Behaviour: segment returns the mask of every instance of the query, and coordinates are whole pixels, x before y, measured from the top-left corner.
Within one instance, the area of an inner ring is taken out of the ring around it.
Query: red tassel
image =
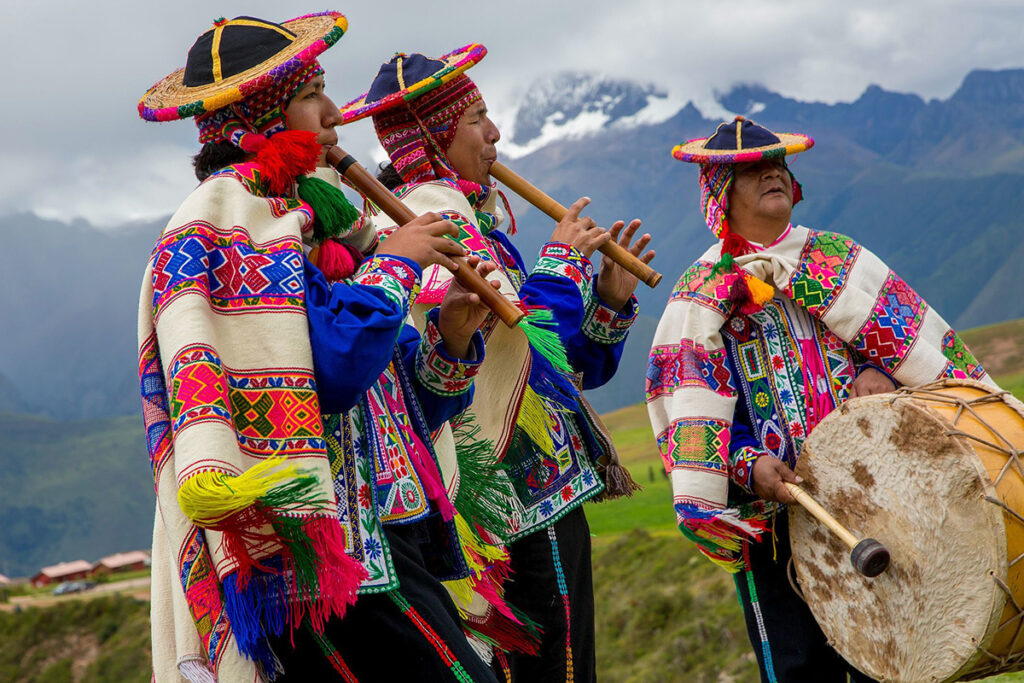
[[[731,254],[734,257],[755,252],[753,248],[746,239],[730,231],[724,234],[722,252]]]
[[[320,244],[318,248],[315,263],[329,282],[336,282],[350,277],[355,271],[362,260],[362,254],[352,246],[330,237]]]
[[[313,172],[323,147],[317,142],[317,134],[307,131],[297,131],[286,130],[271,136],[257,151],[255,160],[262,172],[270,192],[276,195],[284,195],[290,193],[292,184],[296,176]]]

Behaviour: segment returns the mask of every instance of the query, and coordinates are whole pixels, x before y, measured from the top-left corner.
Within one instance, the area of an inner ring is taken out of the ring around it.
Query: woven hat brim
[[[306,15],[281,24],[297,36],[293,43],[270,59],[256,66],[215,83],[192,87],[184,85],[184,68],[179,69],[157,83],[141,97],[138,107],[141,118],[151,121],[168,121],[188,118],[219,109],[243,99],[274,82],[286,79],[304,65],[312,61],[340,39],[348,29],[348,22],[345,16],[335,11]]]
[[[781,142],[764,146],[740,150],[715,150],[703,148],[709,138],[693,139],[672,148],[672,156],[679,161],[707,164],[730,164],[754,162],[763,159],[777,158],[806,151],[815,145],[811,137],[801,134],[775,133]]]
[[[342,125],[347,124],[386,110],[398,104],[412,100],[450,81],[476,64],[488,53],[482,44],[470,44],[457,49],[439,58],[445,64],[433,74],[415,83],[407,85],[404,89],[388,95],[378,100],[367,102],[368,92],[340,108],[342,119]]]

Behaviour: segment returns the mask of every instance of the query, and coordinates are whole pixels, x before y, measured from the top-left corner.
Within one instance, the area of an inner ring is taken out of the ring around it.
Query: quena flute
[[[566,214],[568,209],[501,163],[496,161],[490,166],[490,175],[534,206],[555,220],[560,221]],[[601,252],[652,288],[656,287],[662,279],[662,275],[614,241],[610,241],[598,248]]]
[[[339,147],[335,146],[328,151],[327,161],[361,193],[375,204],[399,226],[403,225],[416,218],[416,214],[390,192],[377,178],[372,175],[350,155]],[[483,303],[487,306],[510,328],[515,327],[526,315],[516,305],[495,289],[461,257],[451,257],[459,266],[453,276],[465,287],[478,295]]]

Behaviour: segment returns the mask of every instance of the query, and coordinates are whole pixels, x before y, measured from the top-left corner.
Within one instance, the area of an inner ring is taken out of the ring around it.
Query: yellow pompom
[[[768,284],[756,277],[747,273],[746,276],[746,283],[751,295],[753,302],[760,306],[762,306],[773,298],[775,292],[774,287]]]

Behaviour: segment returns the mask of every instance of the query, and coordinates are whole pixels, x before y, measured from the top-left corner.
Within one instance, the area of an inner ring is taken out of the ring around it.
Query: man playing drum
[[[846,236],[791,225],[792,207],[802,196],[784,157],[810,149],[814,140],[804,135],[778,134],[741,117],[720,125],[713,135],[676,146],[673,157],[700,165],[701,209],[718,242],[685,271],[672,293],[656,334],[647,372],[647,402],[660,453],[671,476],[679,529],[711,560],[736,574],[736,584],[763,681],[868,680],[831,648],[808,607],[790,587],[787,572],[790,556],[787,505],[795,502],[783,482],[800,483],[793,470],[808,433],[836,406],[849,398],[894,390],[897,384],[917,385],[941,377],[986,378],[983,370],[947,323],[877,257]],[[767,530],[772,536],[772,543],[753,543]]]

